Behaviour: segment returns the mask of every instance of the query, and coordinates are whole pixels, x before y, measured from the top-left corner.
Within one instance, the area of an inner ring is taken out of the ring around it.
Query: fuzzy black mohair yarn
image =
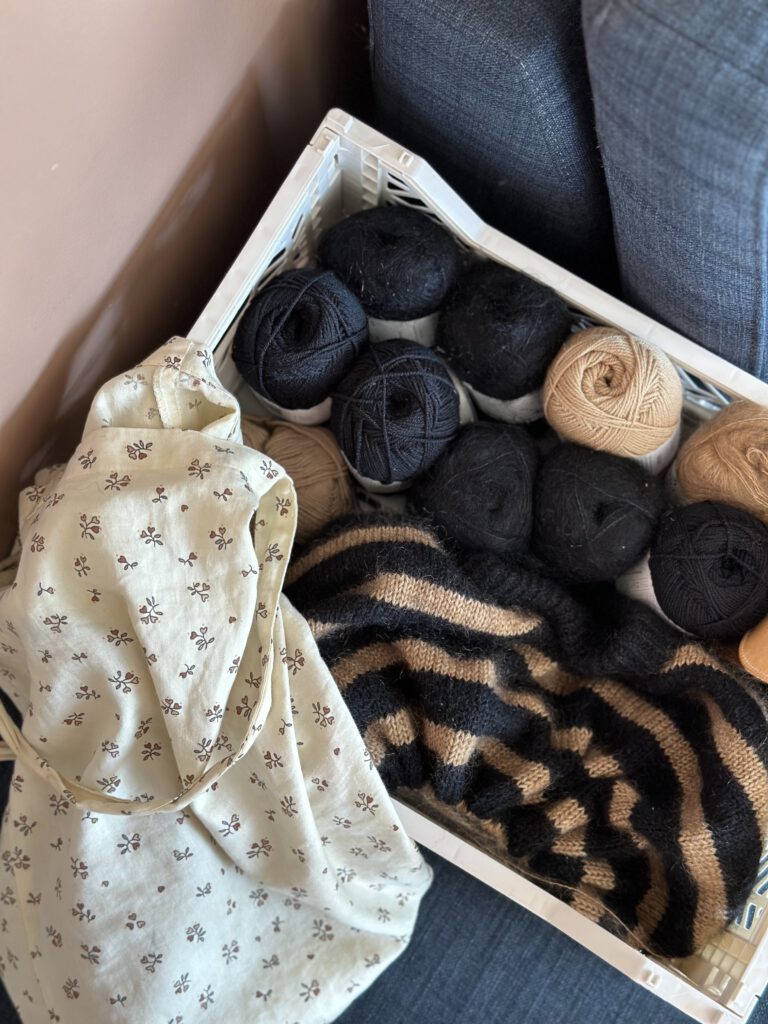
[[[344,219],[325,232],[318,247],[318,262],[334,271],[358,297],[369,316],[391,320],[409,320],[424,317],[436,311],[457,279],[461,268],[461,252],[450,233],[423,213],[407,207],[387,206],[359,212]]]
[[[233,343],[233,361],[253,390],[284,409],[308,409],[324,401],[355,360],[368,338],[367,317],[359,301],[331,271],[313,268],[288,270],[276,276],[254,297],[239,323]]]
[[[381,484],[394,484],[408,481],[429,468],[455,436],[459,427],[459,396],[442,360],[430,350],[415,343],[394,339],[372,344],[356,362],[334,392],[330,425],[349,464],[360,476]]]
[[[681,628],[704,639],[737,640],[768,613],[768,526],[749,513],[723,503],[704,501],[670,510],[663,516],[651,547],[649,563],[655,595],[664,613]]]
[[[533,490],[538,458],[535,444],[523,427],[493,422],[477,422],[462,427],[456,439],[425,474],[416,480],[409,493],[409,504],[415,513],[427,516],[449,540],[467,549],[492,552],[500,556],[515,557],[526,553],[530,544],[533,510]]]
[[[661,483],[633,460],[567,443],[559,443],[543,461],[539,469],[534,497],[534,550],[552,573],[568,583],[588,583],[614,580],[638,561],[648,548],[663,508],[663,488]]]
[[[494,262],[484,262],[472,266],[462,274],[441,312],[437,326],[436,345],[445,355],[457,375],[478,392],[500,400],[513,400],[533,392],[542,385],[548,367],[569,334],[571,321],[566,302],[550,288],[513,269]]]

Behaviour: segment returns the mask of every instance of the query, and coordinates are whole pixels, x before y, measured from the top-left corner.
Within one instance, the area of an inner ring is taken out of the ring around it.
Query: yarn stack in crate
[[[350,509],[352,490],[343,466],[367,493],[405,492],[409,510],[434,524],[449,546],[473,552],[487,551],[537,569],[570,586],[605,583],[648,604],[677,627],[706,640],[741,641],[742,664],[768,681],[768,660],[759,657],[768,630],[768,538],[768,409],[737,401],[692,434],[680,449],[683,392],[675,367],[663,351],[608,325],[577,330],[565,302],[552,289],[504,265],[467,258],[449,233],[426,215],[411,208],[395,206],[363,211],[336,223],[319,241],[318,267],[282,272],[257,292],[238,325],[233,350],[236,365],[268,411],[301,426],[300,445],[313,446],[318,424],[328,423],[320,447],[332,468],[314,477],[311,498],[301,497],[301,469],[294,470],[301,504],[308,500],[312,510],[301,539],[309,539],[326,522]]]

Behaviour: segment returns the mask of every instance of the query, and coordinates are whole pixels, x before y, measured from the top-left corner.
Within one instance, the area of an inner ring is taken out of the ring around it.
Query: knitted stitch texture
[[[756,686],[636,602],[613,596],[610,610],[589,609],[551,579],[485,555],[456,560],[425,525],[409,519],[378,516],[340,521],[297,557],[288,573],[289,595],[305,615],[387,787],[423,802],[492,847],[571,905],[639,947],[670,957],[686,956],[703,945],[735,916],[753,884],[768,824],[768,787],[765,704]]]

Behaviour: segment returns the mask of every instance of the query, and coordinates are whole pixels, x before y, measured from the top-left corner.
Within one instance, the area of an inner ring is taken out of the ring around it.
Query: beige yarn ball
[[[680,449],[675,465],[677,487],[683,500],[690,502],[709,500],[719,501],[736,506],[768,522],[768,408],[743,398],[728,405],[711,420],[697,428]]]
[[[357,506],[353,484],[336,440],[330,430],[320,427],[298,425],[286,421],[243,417],[242,422],[243,439],[245,444],[260,451],[281,465],[292,479],[296,490],[298,507],[296,540],[303,543],[311,539],[331,520],[354,511]]]
[[[548,370],[543,389],[544,414],[551,426],[565,439],[596,449],[627,457],[641,457],[655,451],[672,437],[679,425],[683,398],[681,382],[673,364],[664,352],[617,328],[597,327],[577,332],[563,346]]]

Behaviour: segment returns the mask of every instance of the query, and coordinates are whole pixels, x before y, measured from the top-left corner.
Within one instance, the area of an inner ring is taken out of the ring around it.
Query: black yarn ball
[[[553,573],[569,583],[587,583],[614,580],[638,561],[648,548],[663,508],[663,487],[659,480],[648,473],[635,461],[568,443],[560,443],[544,460],[539,470],[534,499],[534,549]]]
[[[387,206],[363,211],[349,216],[326,231],[318,247],[318,262],[334,271],[359,298],[368,314],[372,317],[395,320],[411,320],[436,312],[458,277],[461,265],[461,254],[452,236],[425,214],[407,207]]]
[[[473,266],[463,273],[441,312],[437,325],[436,343],[460,378],[480,393],[502,400],[513,400],[534,391],[542,385],[549,365],[568,336],[571,322],[566,302],[550,288],[510,268],[494,262],[484,262]]]
[[[651,547],[649,563],[656,598],[665,614],[682,629],[706,639],[736,640],[760,621],[768,612],[768,527],[751,514],[723,503],[704,501],[670,510],[662,519]]]
[[[308,409],[324,401],[352,364],[368,338],[367,317],[359,301],[332,272],[313,268],[287,270],[273,279],[254,297],[240,321],[233,342],[233,359],[239,371],[254,390],[277,405],[287,409]]]
[[[459,426],[459,396],[442,360],[429,349],[400,338],[372,344],[356,362],[333,394],[331,427],[349,463],[360,475],[383,484],[406,481],[428,469],[455,436]]]
[[[443,534],[465,548],[490,552],[504,556],[523,555],[529,548],[533,514],[533,490],[538,457],[534,442],[523,427],[493,422],[477,422],[462,427],[456,439],[428,471],[415,482],[409,494],[409,504],[415,512],[427,515]]]

